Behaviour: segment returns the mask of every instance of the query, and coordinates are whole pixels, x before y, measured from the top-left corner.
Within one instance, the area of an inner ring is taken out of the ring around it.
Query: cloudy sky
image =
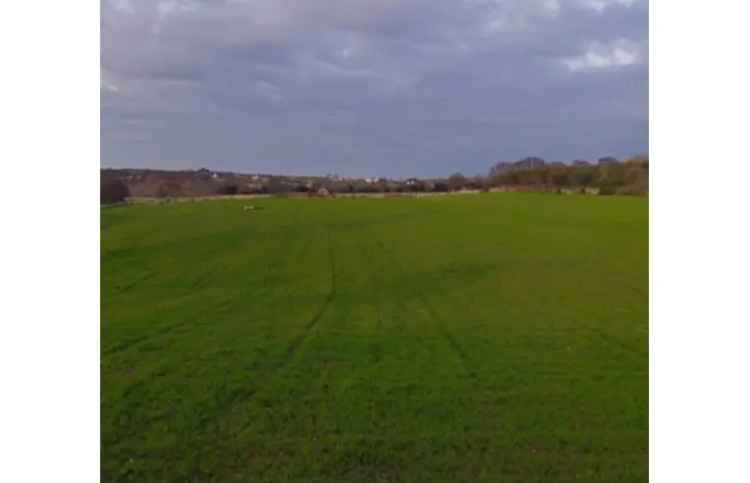
[[[485,173],[492,162],[532,155],[551,160],[593,159],[606,155],[621,157],[648,151],[648,4],[643,0],[101,0],[101,165],[114,167],[195,168],[277,173],[406,176],[435,176],[460,171],[466,174]]]

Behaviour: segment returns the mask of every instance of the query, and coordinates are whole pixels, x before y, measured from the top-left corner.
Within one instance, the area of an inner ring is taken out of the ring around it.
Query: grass
[[[648,464],[648,202],[643,198],[497,194],[419,199],[267,199],[253,201],[264,210],[243,212],[243,200],[110,207],[102,209],[101,468],[103,481],[413,481],[436,482],[477,481],[647,481]]]

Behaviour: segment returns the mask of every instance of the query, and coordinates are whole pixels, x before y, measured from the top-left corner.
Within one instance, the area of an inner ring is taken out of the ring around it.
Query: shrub
[[[564,167],[550,169],[548,176],[548,182],[555,186],[562,187],[569,185],[569,178],[568,169]]]
[[[639,182],[637,183],[621,187],[616,189],[616,193],[622,195],[626,195],[637,196],[644,195],[648,194],[648,183]]]
[[[570,174],[571,181],[574,186],[587,186],[593,183],[595,177],[595,173],[594,168],[590,167],[575,167]]]
[[[287,193],[291,191],[290,186],[284,183],[283,179],[276,177],[271,177],[267,183],[264,187],[266,192],[270,194],[278,194]]]
[[[120,178],[102,178],[100,186],[100,203],[105,204],[117,203],[125,201],[130,195],[130,192],[126,184]]]
[[[459,190],[465,187],[467,180],[462,174],[457,172],[452,175],[448,178],[448,185],[450,190]]]
[[[221,195],[234,195],[238,194],[239,190],[239,187],[235,184],[226,184],[228,185],[223,185],[221,186],[217,189],[217,193]]]
[[[174,181],[165,181],[160,184],[158,188],[156,193],[157,197],[161,198],[181,196],[183,191],[181,186],[178,182]]]
[[[434,186],[433,191],[438,192],[445,192],[449,191],[449,186],[446,182],[442,181],[438,181],[434,183]]]

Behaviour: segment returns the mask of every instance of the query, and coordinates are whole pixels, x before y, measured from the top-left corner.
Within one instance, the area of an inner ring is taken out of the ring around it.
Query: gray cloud
[[[352,0],[337,2],[276,0],[105,0],[102,4],[102,165],[183,168],[206,166],[247,172],[264,171],[317,174],[332,171],[354,175],[442,175],[458,170],[471,174],[485,171],[492,161],[536,154],[554,160],[627,155],[647,151],[648,113],[648,9],[645,0]]]

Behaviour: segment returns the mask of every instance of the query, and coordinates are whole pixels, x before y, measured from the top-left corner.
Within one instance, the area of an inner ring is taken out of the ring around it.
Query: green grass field
[[[211,201],[101,208],[102,329],[101,342],[101,464],[103,481],[279,481],[424,482],[647,481],[648,472],[648,201],[643,198],[565,196],[501,193],[416,199],[280,199]],[[242,211],[250,203],[264,207],[258,211]]]

